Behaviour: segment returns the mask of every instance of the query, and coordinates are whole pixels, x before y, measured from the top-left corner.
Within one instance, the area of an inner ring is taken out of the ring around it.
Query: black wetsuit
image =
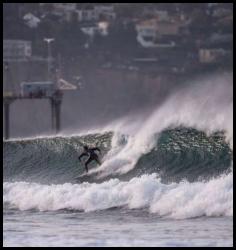
[[[98,151],[101,152],[99,148],[95,147],[96,148],[89,148],[86,150],[84,150],[84,151],[78,158],[80,161],[82,157],[85,156],[89,156],[89,157],[85,163],[85,167],[87,172],[88,172],[88,166],[87,166],[90,162],[94,160],[100,165],[101,165],[101,163],[98,156],[94,151]]]

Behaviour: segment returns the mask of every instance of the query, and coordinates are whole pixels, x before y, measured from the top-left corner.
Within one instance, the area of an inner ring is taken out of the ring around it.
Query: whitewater
[[[233,246],[233,109],[232,72],[219,75],[209,75],[177,88],[157,107],[120,118],[104,126],[94,126],[85,131],[64,130],[57,136],[40,136],[29,138],[16,138],[3,142],[3,246],[10,246],[168,246]],[[92,164],[88,175],[76,178],[84,172],[84,165],[76,160],[84,144],[101,147],[102,166]]]

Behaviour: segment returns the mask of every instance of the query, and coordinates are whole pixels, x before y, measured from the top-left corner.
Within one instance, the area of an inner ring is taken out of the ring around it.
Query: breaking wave
[[[146,174],[157,173],[163,182],[178,181],[185,179],[192,182],[201,179],[208,179],[230,171],[230,164],[232,160],[232,152],[229,145],[225,140],[224,132],[218,132],[208,136],[203,132],[190,128],[180,128],[169,129],[162,132],[160,136],[156,136],[156,145],[148,152],[140,156],[133,168],[128,171],[123,172],[119,172],[121,165],[128,164],[124,161],[118,161],[118,165],[108,165],[109,159],[113,159],[115,150],[112,146],[113,137],[116,137],[116,150],[122,151],[127,145],[128,141],[128,137],[120,135],[118,141],[116,136],[112,133],[98,134],[94,134],[78,137],[65,138],[61,137],[55,138],[45,138],[28,140],[4,142],[3,152],[4,166],[4,181],[18,181],[39,182],[44,184],[61,183],[69,182],[75,183],[75,178],[84,172],[84,165],[77,159],[83,145],[86,144],[100,147],[103,153],[103,158],[104,164],[100,167],[90,166],[90,174],[85,177],[81,177],[80,181],[99,182],[115,177],[122,180],[126,180]]]
[[[4,183],[4,205],[10,208],[16,208],[22,210],[28,210],[35,209],[41,211],[50,211],[63,209],[85,211],[85,212],[101,210],[112,208],[123,207],[130,209],[148,208],[151,213],[157,213],[161,216],[166,216],[178,219],[198,217],[201,216],[232,216],[233,212],[233,184],[231,175],[224,175],[219,178],[206,182],[200,182],[190,183],[188,182],[174,183],[168,185],[162,184],[155,174],[132,178],[129,182],[124,182],[117,179],[112,179],[101,184],[93,183],[89,183],[75,184],[67,183],[60,185],[43,185],[35,183],[18,182],[14,183]]]
[[[3,166],[4,182],[3,191],[4,207],[23,210],[34,209],[42,211],[49,211],[62,209],[84,211],[94,211],[112,208],[147,209],[152,213],[157,213],[161,216],[169,216],[177,219],[204,216],[233,216],[233,210],[233,135],[233,107],[232,84],[226,79],[219,78],[219,81],[208,80],[201,87],[197,84],[180,90],[171,96],[157,110],[138,116],[126,117],[103,128],[95,128],[93,132],[72,136],[65,136],[12,140],[3,142]],[[91,163],[89,175],[75,179],[84,172],[84,166],[77,159],[84,144],[101,147],[102,166],[96,166]]]

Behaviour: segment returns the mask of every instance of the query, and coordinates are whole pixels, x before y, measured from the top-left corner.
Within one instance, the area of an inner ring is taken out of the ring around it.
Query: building
[[[47,6],[51,6],[51,8],[52,12],[57,13],[64,13],[70,11],[75,11],[77,7],[77,3],[40,3],[39,6],[43,7]]]
[[[165,21],[158,19],[155,18],[143,21],[142,21],[136,24],[137,36],[137,41],[144,47],[172,47],[176,45],[173,41],[169,41],[165,44],[166,43],[158,44],[157,40],[160,40],[166,36],[175,36],[179,35],[180,30],[183,26],[183,23],[180,21],[176,21],[172,22],[171,20],[167,21]]]
[[[199,52],[199,62],[202,63],[208,64],[213,63],[217,63],[221,61],[224,57],[228,56],[229,52],[225,51],[225,50],[221,48],[219,49],[200,49]]]
[[[89,24],[87,25],[83,25],[85,26],[81,27],[81,31],[85,34],[91,37],[92,37],[98,32],[98,28],[96,24]]]
[[[51,14],[58,17],[62,20],[69,21],[71,21],[73,16],[74,16],[77,9],[77,3],[40,3],[39,5],[43,8],[43,12],[49,14]]]
[[[212,11],[212,16],[216,18],[221,18],[232,15],[233,13],[232,7],[231,9],[230,9],[219,6],[215,7]]]
[[[114,6],[112,5],[95,5],[94,8],[94,10],[99,19],[112,20],[114,20],[116,17],[116,13],[114,11]]]
[[[52,97],[55,92],[55,84],[52,82],[25,82],[21,83],[21,95],[25,97],[37,98],[48,97]]]
[[[167,11],[159,10],[155,10],[154,14],[157,19],[157,20],[162,21],[168,21],[170,17],[169,16],[168,12]]]
[[[32,45],[31,41],[19,40],[3,40],[3,59],[4,61],[15,60],[25,60],[32,56]]]
[[[103,36],[104,36],[108,35],[108,31],[109,23],[104,21],[105,22],[95,22],[85,23],[81,25],[81,28],[80,28],[83,33],[93,38],[95,34],[99,34]]]
[[[114,6],[110,5],[96,5],[94,6],[88,6],[85,8],[83,8],[76,10],[77,16],[78,21],[80,22],[93,21],[106,20],[108,21],[113,20],[116,18],[116,14],[114,11]]]
[[[41,22],[39,18],[38,18],[34,15],[31,13],[27,13],[27,14],[23,16],[23,19],[28,27],[33,28],[37,28],[40,22]]]
[[[68,11],[75,11],[77,7],[77,3],[52,3],[54,4],[54,8],[59,11],[67,12]]]
[[[66,21],[70,22],[73,19],[78,21],[79,22],[96,22],[100,20],[104,20],[108,21],[112,20],[116,18],[116,14],[114,10],[114,6],[113,5],[101,4],[88,4],[84,5],[82,4],[80,5],[76,3],[49,3],[41,3],[40,6],[42,7],[47,5],[51,6],[51,13],[55,15],[59,16]]]
[[[78,21],[81,22],[86,21],[84,22],[89,21],[87,22],[93,21],[97,21],[99,17],[97,13],[95,12],[94,8],[85,8],[87,9],[82,9],[76,10],[77,18]]]
[[[154,45],[154,40],[156,36],[156,21],[155,19],[151,19],[151,20],[142,21],[140,22],[136,25],[137,35],[137,41],[144,47],[153,47]]]
[[[98,24],[98,30],[100,34],[104,36],[108,35],[108,33],[109,23],[105,21],[100,21],[102,22],[98,22],[97,26]]]

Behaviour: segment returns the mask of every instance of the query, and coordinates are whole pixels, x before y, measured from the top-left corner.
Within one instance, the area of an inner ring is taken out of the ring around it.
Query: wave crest
[[[89,183],[75,184],[67,183],[60,185],[43,185],[35,183],[18,182],[16,183],[4,183],[4,187],[3,191],[4,195],[4,206],[8,206],[8,208],[14,208],[22,210],[28,210],[35,209],[41,211],[61,210],[62,209],[83,211],[87,212],[92,211],[103,210],[116,207],[116,208],[127,207],[130,209],[147,209],[152,213],[156,213],[162,216],[167,216],[177,219],[192,218],[202,216],[233,216],[233,181],[232,174],[224,175],[219,178],[211,180],[208,182],[197,182],[193,183],[185,182],[166,184],[161,183],[159,178],[155,174],[132,178],[129,182],[126,182],[114,179],[99,184],[93,183]]]

